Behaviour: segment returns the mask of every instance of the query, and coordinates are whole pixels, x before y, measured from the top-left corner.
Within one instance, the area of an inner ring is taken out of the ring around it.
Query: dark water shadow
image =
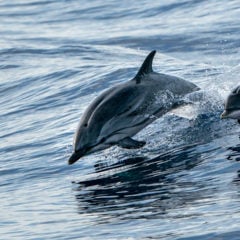
[[[227,158],[229,160],[233,160],[239,162],[240,160],[240,144],[237,144],[237,145],[230,147],[227,149],[231,151]]]
[[[207,192],[215,190],[212,187],[210,190],[204,187],[202,182],[180,181],[178,179],[184,171],[192,169],[202,161],[201,157],[201,153],[197,151],[195,146],[191,145],[169,151],[152,159],[145,157],[139,157],[126,159],[122,160],[117,163],[110,166],[101,166],[101,164],[97,164],[96,169],[96,173],[86,180],[79,181],[74,183],[75,196],[78,203],[78,211],[80,214],[87,213],[96,213],[105,216],[104,218],[99,218],[99,222],[105,222],[114,218],[127,219],[132,218],[136,219],[141,218],[158,218],[166,213],[170,209],[177,208],[185,205],[205,197],[209,198],[213,194]]]
[[[227,157],[227,160],[232,161],[238,162],[239,164],[240,160],[240,145],[239,143],[236,145],[228,148],[229,153]],[[236,185],[240,185],[240,169],[238,170],[237,171],[237,175],[234,179],[233,181]]]

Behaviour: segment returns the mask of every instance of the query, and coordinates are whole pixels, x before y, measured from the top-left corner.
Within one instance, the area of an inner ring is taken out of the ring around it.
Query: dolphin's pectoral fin
[[[118,142],[118,146],[123,147],[121,148],[131,149],[135,149],[143,147],[146,143],[145,141],[138,141],[133,139],[129,137],[127,137],[123,139]]]

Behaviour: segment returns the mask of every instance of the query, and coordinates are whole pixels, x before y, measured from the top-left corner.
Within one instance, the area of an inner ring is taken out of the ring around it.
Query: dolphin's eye
[[[89,125],[86,123],[85,122],[84,127],[87,127]]]
[[[101,143],[105,142],[106,138],[104,137],[100,140],[100,144]]]

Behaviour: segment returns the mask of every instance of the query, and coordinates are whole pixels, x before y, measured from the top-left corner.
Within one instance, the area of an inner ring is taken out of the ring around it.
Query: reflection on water
[[[101,213],[106,217],[109,213],[109,219],[117,217],[121,219],[128,218],[160,218],[169,209],[185,205],[205,197],[209,197],[211,193],[207,191],[201,183],[189,181],[179,182],[175,174],[179,174],[185,170],[189,170],[193,168],[201,162],[201,154],[195,150],[194,146],[185,146],[185,147],[162,154],[152,159],[141,157],[126,159],[118,163],[108,167],[104,166],[101,172],[97,164],[97,172],[93,178],[76,183],[75,191],[80,213]]]
[[[229,151],[230,150],[232,151],[231,155],[230,153],[227,159],[230,160],[240,161],[240,144],[235,145],[237,146],[229,147]]]
[[[240,144],[236,144],[238,145],[230,147],[227,149],[231,152],[230,153],[227,158],[229,160],[239,162],[240,160]],[[237,176],[234,178],[233,182],[238,185],[240,184],[240,168],[237,172]]]

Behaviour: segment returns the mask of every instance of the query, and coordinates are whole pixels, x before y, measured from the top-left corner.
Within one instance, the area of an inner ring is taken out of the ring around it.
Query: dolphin
[[[69,159],[68,163],[72,164],[85,155],[105,149],[115,145],[128,149],[135,149],[143,147],[146,142],[134,140],[132,137],[145,127],[161,116],[173,109],[183,104],[183,100],[180,99],[187,94],[201,89],[192,83],[177,77],[154,72],[152,68],[152,62],[156,51],[154,50],[147,56],[138,72],[134,78],[127,82],[122,83],[112,87],[101,94],[91,103],[84,113],[76,130],[74,140],[74,151]]]
[[[236,86],[238,87],[234,88],[228,96],[225,102],[224,112],[221,114],[221,118],[224,119],[229,118],[233,119],[237,119],[239,124],[240,122],[240,86]]]

